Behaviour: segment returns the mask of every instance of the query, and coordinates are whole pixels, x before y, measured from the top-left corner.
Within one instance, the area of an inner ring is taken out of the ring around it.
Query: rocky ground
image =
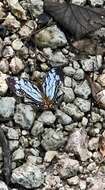
[[[6,185],[5,180],[2,176],[3,159],[2,148],[0,148],[0,171],[1,177],[0,186],[0,190],[24,190],[28,189],[49,190],[105,190],[105,171],[104,158],[99,151],[99,139],[102,134],[105,138],[105,110],[97,106],[94,102],[91,95],[91,89],[85,76],[85,71],[94,72],[94,70],[96,79],[101,68],[103,68],[100,80],[102,84],[105,71],[104,68],[104,56],[101,54],[95,55],[77,56],[76,53],[70,51],[70,46],[64,33],[58,27],[56,23],[40,31],[33,37],[34,32],[39,28],[35,18],[43,12],[43,0],[0,0],[0,85],[0,126],[5,133],[9,144],[12,156],[12,172],[10,184]],[[62,66],[64,78],[64,83],[62,89],[64,93],[64,97],[61,104],[57,107],[55,111],[39,111],[32,106],[24,102],[23,98],[18,98],[12,93],[11,93],[5,80],[7,76],[13,75],[26,78],[33,81],[37,81],[43,78],[44,74],[53,66]],[[104,6],[104,0],[90,0],[90,4],[93,6]],[[87,0],[72,0],[72,2],[81,5],[87,4]],[[105,39],[104,29],[98,31],[99,39]]]

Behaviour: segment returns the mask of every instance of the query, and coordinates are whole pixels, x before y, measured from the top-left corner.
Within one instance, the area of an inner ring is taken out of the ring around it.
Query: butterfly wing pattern
[[[24,96],[32,100],[35,104],[40,106],[41,103],[43,98],[41,94],[41,92],[36,85],[34,85],[27,80],[22,78],[22,79],[19,80],[17,77],[10,77],[8,78],[7,79],[7,83],[11,91],[13,92],[18,96]]]
[[[59,89],[61,81],[60,76],[56,68],[52,68],[47,74],[45,78],[44,79],[42,86],[42,91],[35,85],[28,81],[29,80],[23,79],[23,78],[19,80],[18,77],[8,77],[7,79],[7,83],[11,91],[17,95],[18,96],[24,96],[32,100],[32,101],[38,108],[45,109],[50,109],[54,108],[54,106],[57,100],[58,96]]]
[[[45,79],[42,86],[43,88],[43,92],[46,96],[47,97],[51,100],[56,101],[60,85],[61,81],[61,78],[59,74],[57,69],[54,68],[50,71],[49,71],[45,78]]]

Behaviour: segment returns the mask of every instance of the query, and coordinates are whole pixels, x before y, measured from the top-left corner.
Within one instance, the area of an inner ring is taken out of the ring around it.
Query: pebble
[[[91,110],[90,109],[91,104],[89,100],[87,100],[80,98],[77,97],[74,102],[76,106],[78,106],[81,111],[85,113]]]
[[[1,73],[0,80],[0,96],[1,96],[5,95],[8,89],[8,86],[5,79],[1,76],[3,75]]]
[[[80,190],[86,190],[86,181],[84,180],[80,180],[79,184]]]
[[[14,28],[15,30],[20,28],[20,22],[16,20],[16,19],[10,12],[3,23],[3,25],[8,26],[10,29],[11,27],[13,31]]]
[[[69,152],[73,152],[75,155],[79,156],[80,160],[82,161],[86,161],[90,156],[89,157],[89,152],[87,146],[88,148],[87,139],[87,134],[85,130],[85,129],[82,128],[78,129],[79,128],[75,129],[74,130],[70,135],[66,146],[66,150]]]
[[[19,138],[19,131],[16,129],[12,128],[8,128],[8,132],[7,135],[10,140],[18,140]]]
[[[50,111],[44,111],[40,116],[38,119],[38,121],[42,122],[44,124],[50,125],[54,123],[56,119],[55,115]]]
[[[0,180],[0,190],[9,190],[7,186],[4,182]]]
[[[1,19],[6,16],[3,4],[4,3],[0,2],[0,17]]]
[[[99,146],[99,137],[94,137],[90,139],[88,144],[89,150],[93,151],[97,151]]]
[[[31,0],[32,5],[33,9],[32,10],[34,18],[35,17],[36,17],[41,14],[43,13],[43,1],[41,0]]]
[[[15,151],[13,152],[12,157],[13,162],[14,161],[18,161],[19,159],[19,161],[23,159],[24,159],[25,155],[24,151],[22,147],[19,148]]]
[[[67,105],[63,105],[62,110],[71,117],[75,120],[79,120],[83,118],[82,117],[84,116],[84,113],[80,111],[78,107],[76,105],[68,103]]]
[[[81,60],[81,64],[84,71],[97,71],[101,68],[102,64],[102,56],[100,55],[96,55],[98,56],[90,56],[90,58],[88,59]]]
[[[11,152],[17,149],[18,149],[19,145],[19,140],[9,140],[9,145]]]
[[[29,130],[31,128],[35,118],[36,114],[33,109],[32,106],[28,105],[26,105],[21,103],[17,105],[16,108],[16,112],[14,116],[14,120],[16,124],[17,124],[22,128],[26,130]]]
[[[99,5],[97,6],[102,6],[104,4],[104,0],[90,0],[91,5],[94,6]]]
[[[56,111],[56,115],[58,118],[60,123],[64,125],[68,125],[68,124],[72,123],[72,118],[60,110],[57,109]]]
[[[79,177],[77,176],[73,176],[75,177],[72,177],[68,179],[67,180],[68,183],[71,187],[73,185],[74,186],[79,184]]]
[[[78,69],[77,71],[76,69],[75,75],[72,77],[76,80],[83,80],[84,78],[84,71],[82,69]]]
[[[72,89],[73,88],[63,87],[62,90],[64,94],[64,100],[66,103],[70,103],[73,102],[74,98],[75,100],[75,95]]]
[[[14,115],[15,103],[15,99],[12,97],[4,97],[0,98],[0,120],[3,120],[10,119],[10,117]]]
[[[67,40],[63,32],[61,31],[60,30],[55,24],[54,26],[50,26],[46,28],[39,32],[36,36],[37,46],[40,48],[51,47],[52,49],[56,49],[54,48],[65,46],[67,44]]]
[[[9,63],[7,59],[3,58],[0,60],[0,71],[4,73],[8,73],[9,71]]]
[[[87,81],[85,80],[86,81],[82,82],[78,85],[77,84],[74,90],[75,94],[85,99],[89,99],[88,98],[91,93],[91,90],[89,86]]]
[[[44,161],[49,163],[50,162],[52,161],[54,157],[58,154],[57,151],[47,151],[44,158]]]
[[[67,87],[71,87],[71,78],[67,76],[64,78],[64,86]]]
[[[67,64],[68,62],[67,58],[64,56],[62,52],[58,50],[59,51],[54,52],[49,48],[44,48],[43,50],[46,56],[47,56],[50,63],[53,67],[56,66],[63,66]]]
[[[34,30],[34,28],[36,28],[37,27],[35,22],[34,22],[31,20],[30,20],[26,22],[25,25],[22,26],[19,32],[19,34],[21,37],[28,38],[30,35],[31,37],[31,35]]]
[[[79,162],[76,160],[70,158],[66,155],[63,159],[62,157],[58,162],[58,166],[59,165],[58,171],[61,177],[64,179],[75,176],[79,170]]]
[[[24,69],[24,65],[21,59],[16,56],[12,58],[10,64],[9,65],[11,70],[13,74],[17,74],[23,70]]]
[[[3,51],[3,57],[5,58],[9,58],[13,57],[15,52],[14,51],[11,46],[6,46]]]
[[[34,188],[40,187],[44,182],[44,177],[39,167],[40,166],[34,166],[36,165],[29,163],[31,162],[26,162],[26,163],[17,168],[13,170],[11,179],[12,183],[14,183],[22,185],[23,187],[31,189]]]
[[[23,44],[23,42],[18,38],[16,39],[12,42],[12,48],[16,51],[20,50],[22,48]]]
[[[43,124],[43,122],[37,121],[35,121],[32,128],[31,133],[33,136],[37,136],[42,133],[43,133],[44,129]]]
[[[50,128],[47,129],[46,127],[44,134],[42,135],[42,139],[41,144],[46,151],[50,150],[54,150],[53,151],[58,149],[62,147],[63,146],[64,146],[66,139],[64,136],[63,132],[61,131],[55,131],[54,129]]]
[[[65,75],[68,75],[66,76],[72,77],[75,73],[75,69],[74,68],[70,66],[65,66],[67,67],[64,67],[63,71]]]
[[[86,0],[72,0],[72,3],[78,5],[84,5],[86,2]]]
[[[24,20],[26,20],[26,15],[25,11],[20,4],[18,0],[7,0],[8,6],[10,7],[11,11],[13,14],[14,15],[19,19]]]
[[[85,117],[83,117],[82,120],[82,124],[83,126],[87,126],[88,122],[88,119]]]
[[[100,123],[101,117],[98,113],[92,112],[91,115],[93,124],[94,123],[95,123],[99,121]]]
[[[3,41],[0,37],[0,57],[2,57],[2,53],[4,45]]]

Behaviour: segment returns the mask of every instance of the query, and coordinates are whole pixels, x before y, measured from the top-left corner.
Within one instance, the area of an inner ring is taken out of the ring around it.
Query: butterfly
[[[40,89],[36,84],[34,84],[26,79],[23,78],[19,79],[18,77],[9,77],[6,79],[8,86],[12,92],[13,92],[18,96],[23,96],[29,98],[33,104],[37,107],[45,110],[49,109],[53,109],[54,108],[56,103],[57,103],[58,98],[61,96],[59,89],[62,82],[60,75],[60,73],[58,69],[56,68],[52,68],[47,74],[44,79],[42,85]]]

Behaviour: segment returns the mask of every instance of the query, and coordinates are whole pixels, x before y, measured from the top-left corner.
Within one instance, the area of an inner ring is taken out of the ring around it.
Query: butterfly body
[[[61,78],[56,69],[55,70],[54,68],[49,71],[44,79],[43,83],[41,87],[41,89],[39,89],[36,85],[31,82],[27,80],[22,78],[23,79],[19,79],[16,77],[8,77],[7,79],[7,83],[11,91],[17,95],[18,96],[22,96],[27,98],[30,99],[33,104],[37,107],[45,110],[49,109],[53,109],[55,106],[56,102],[58,98],[59,87],[60,87],[61,82]]]

